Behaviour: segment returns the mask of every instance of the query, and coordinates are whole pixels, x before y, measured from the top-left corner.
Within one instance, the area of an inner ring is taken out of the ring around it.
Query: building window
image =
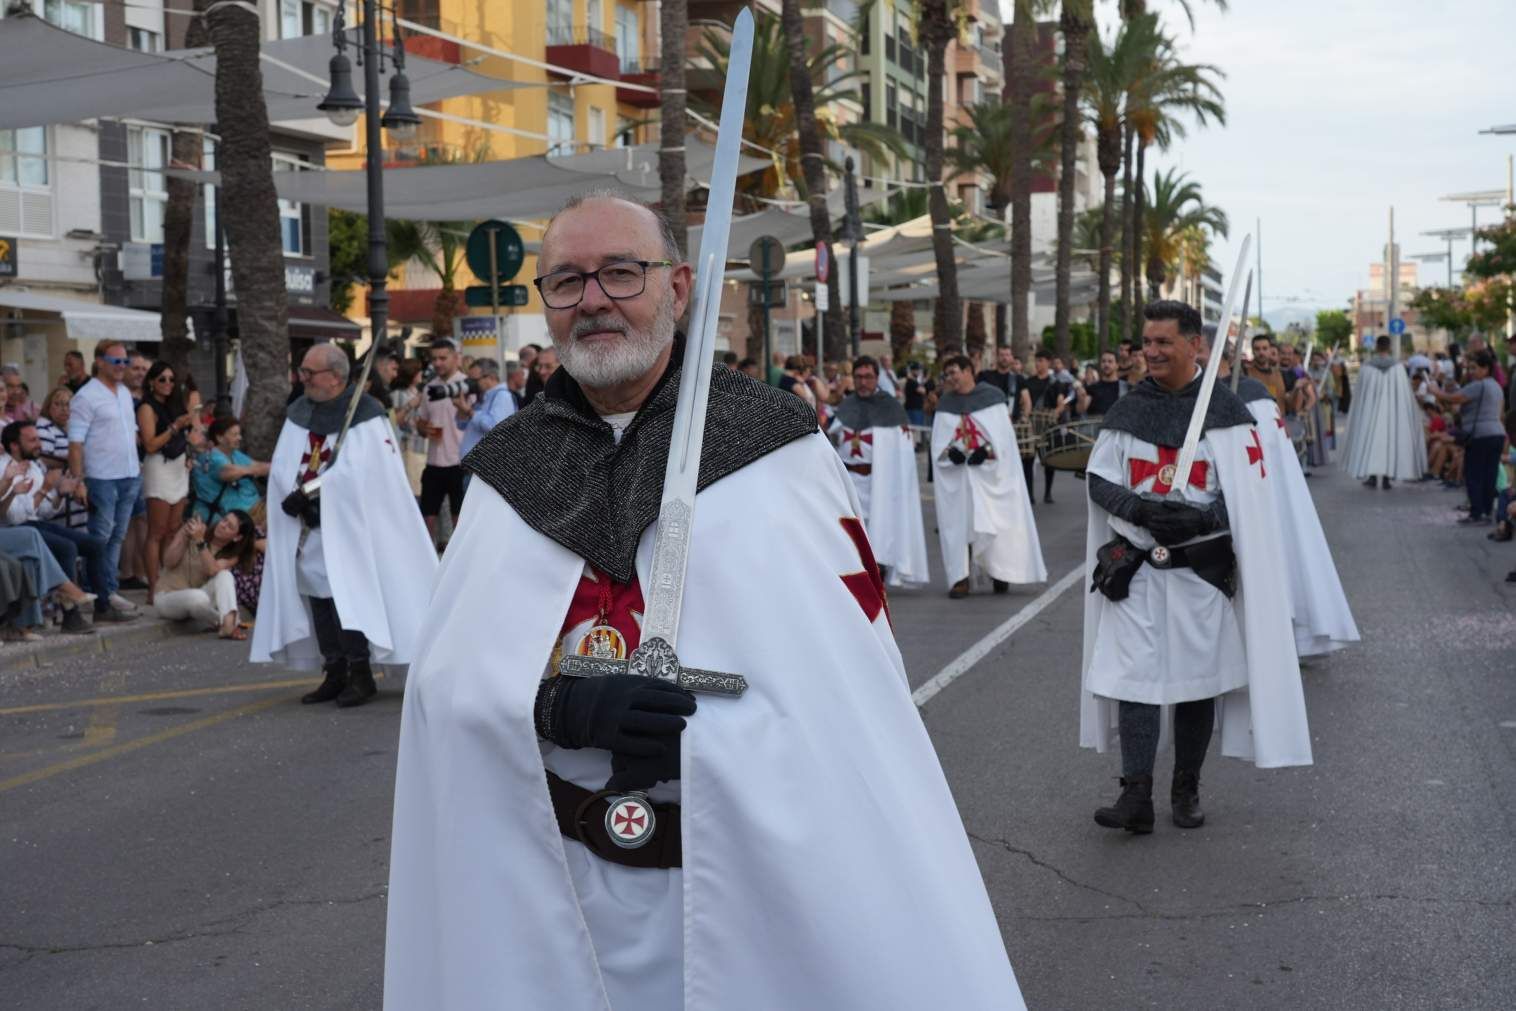
[[[46,21],[64,30],[91,38],[97,38],[95,15],[97,4],[78,0],[46,0],[42,5],[42,15]]]
[[[871,43],[872,11],[865,11],[861,26],[860,41],[860,51],[861,55],[868,56],[871,52]]]
[[[215,248],[217,222],[219,214],[218,189],[215,185],[207,183],[203,187],[203,201],[207,248]],[[214,171],[216,167],[216,150],[215,143],[210,137],[203,137],[202,146],[202,169],[207,172]]]
[[[280,37],[285,39],[326,33],[331,30],[331,11],[329,7],[311,0],[280,0]]]
[[[626,148],[635,145],[636,123],[618,116],[618,131],[614,138],[612,147],[621,148]]]
[[[129,42],[132,49],[143,52],[152,53],[160,52],[162,48],[160,34],[143,28],[129,27]]]
[[[547,7],[547,30],[549,39],[571,38],[573,9],[572,0],[548,0]]]
[[[602,147],[606,144],[605,127],[605,115],[603,109],[591,106],[588,111],[588,142],[596,147]]]
[[[635,9],[618,6],[616,10],[616,22],[615,29],[616,49],[623,72],[634,73],[640,71],[640,15]]]
[[[575,147],[574,100],[570,95],[559,92],[551,92],[548,97],[548,115],[547,130],[550,154],[572,154]]]
[[[159,243],[163,242],[163,219],[168,197],[163,170],[169,162],[170,136],[166,131],[135,127],[128,129],[129,191],[131,238],[135,242]]]
[[[48,188],[50,183],[47,156],[47,135],[45,127],[30,127],[18,129],[0,130],[0,186],[19,188]]]
[[[278,201],[282,249],[285,256],[309,256],[308,218],[305,205],[301,203],[282,199]],[[289,157],[276,154],[273,164],[275,173],[297,171],[301,170],[299,165]],[[309,159],[300,155],[299,162],[305,162]]]
[[[601,0],[586,0],[586,25],[595,32],[603,32],[603,13]]]

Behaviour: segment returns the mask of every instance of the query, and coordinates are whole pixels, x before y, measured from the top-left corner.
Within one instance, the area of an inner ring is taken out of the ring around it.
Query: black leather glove
[[[1212,527],[1208,513],[1193,505],[1177,501],[1148,502],[1143,510],[1146,520],[1144,524],[1161,546],[1173,546],[1194,538],[1210,531]]]
[[[978,466],[983,464],[989,457],[989,450],[985,447],[979,447],[972,452],[967,458],[967,464],[970,466]]]
[[[945,453],[947,457],[953,464],[962,465],[966,462],[967,458],[963,452],[956,446],[950,446]]]
[[[613,773],[608,789],[646,789],[660,781],[679,778],[680,765],[679,741],[688,717],[696,711],[695,696],[671,683],[633,675],[619,674],[593,677],[560,676],[546,680],[539,689],[538,730],[552,742],[566,748],[599,748],[611,751]]]
[[[281,502],[281,509],[290,517],[303,520],[307,527],[316,528],[320,526],[320,502],[319,495],[314,498],[307,495],[301,488],[297,487]]]

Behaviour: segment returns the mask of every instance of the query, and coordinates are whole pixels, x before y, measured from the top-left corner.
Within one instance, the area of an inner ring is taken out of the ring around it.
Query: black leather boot
[[[1011,585],[1005,581],[996,579],[992,581],[992,587],[994,594],[1003,595],[1008,593]]]
[[[367,661],[359,661],[350,664],[350,674],[347,686],[336,699],[337,707],[344,708],[359,706],[370,700],[378,692],[372,673],[370,665]]]
[[[950,589],[948,596],[952,599],[963,599],[970,595],[970,580],[966,578],[954,584]]]
[[[1123,790],[1114,806],[1098,808],[1094,816],[1096,823],[1104,827],[1123,829],[1140,835],[1153,832],[1155,818],[1152,797],[1153,778],[1149,775],[1121,779]]]
[[[1172,820],[1175,825],[1182,828],[1197,828],[1204,824],[1205,816],[1200,806],[1198,788],[1199,782],[1198,773],[1176,769],[1173,776],[1171,791]]]
[[[324,679],[316,689],[301,697],[302,704],[317,704],[334,700],[344,691],[348,684],[348,666],[345,660],[326,664],[323,669]]]

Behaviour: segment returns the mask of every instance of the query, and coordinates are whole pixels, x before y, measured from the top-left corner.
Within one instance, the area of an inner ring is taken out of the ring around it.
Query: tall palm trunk
[[[659,168],[662,208],[682,253],[688,255],[685,138],[687,133],[685,66],[685,39],[688,23],[687,0],[663,0],[659,6],[661,45],[660,68],[660,135]]]
[[[1132,220],[1134,201],[1132,168],[1134,131],[1128,124],[1123,130],[1122,172],[1123,180],[1121,215],[1121,244],[1122,254],[1120,270],[1121,288],[1120,332],[1125,336],[1131,336],[1134,331],[1133,273]]]
[[[1146,140],[1139,136],[1136,141],[1135,172],[1132,233],[1132,260],[1134,295],[1133,315],[1136,327],[1134,337],[1140,339],[1142,324],[1142,307],[1145,301],[1141,269],[1144,243],[1145,193],[1145,153],[1148,146]]]
[[[1007,27],[1010,57],[1007,62],[1005,99],[1010,111],[1010,140],[1012,151],[1009,176],[1011,220],[1010,333],[1011,345],[1017,357],[1025,359],[1031,354],[1030,320],[1032,226],[1031,222],[1032,148],[1031,97],[1037,33],[1036,23],[1028,9],[1017,2],[1014,21]]]
[[[903,366],[908,359],[915,339],[915,312],[914,303],[903,300],[891,302],[889,329],[892,360]]]
[[[195,344],[188,337],[188,298],[190,250],[193,237],[193,218],[199,184],[169,175],[167,182],[168,199],[165,207],[163,226],[163,271],[161,291],[161,357],[171,365],[179,376],[187,375],[189,354]],[[171,160],[177,167],[200,167],[202,144],[200,133],[180,130],[172,133]]]
[[[241,6],[213,4],[204,18],[217,61],[215,104],[221,139],[217,155],[224,206],[237,209],[223,218],[236,294],[239,337],[249,383],[242,424],[246,451],[255,458],[269,459],[282,426],[289,389],[290,348],[287,325],[287,300],[277,198],[274,184],[269,125],[259,57],[261,28],[258,15]],[[381,158],[381,152],[370,151],[369,158]]]
[[[965,352],[978,364],[988,342],[984,303],[970,300],[967,305],[967,317],[965,325]]]
[[[1088,37],[1092,26],[1074,0],[1063,0],[1060,18],[1060,29],[1064,37],[1064,50],[1062,74],[1063,98],[1062,122],[1060,126],[1060,161],[1056,258],[1055,345],[1058,353],[1067,360],[1070,355],[1070,315],[1075,179],[1081,133],[1080,100],[1088,57]]]
[[[945,56],[947,45],[956,35],[945,0],[924,0],[921,4],[921,33],[927,56],[928,100],[925,152],[925,174],[929,185],[929,211],[941,306],[941,331],[933,335],[939,358],[962,349],[962,314],[952,236],[950,211],[943,181],[944,157],[944,100]]]
[[[829,307],[822,320],[822,334],[818,342],[819,357],[829,360],[839,360],[847,356],[851,347],[840,296],[839,271],[834,253],[830,214],[825,197],[827,187],[823,147],[815,116],[815,105],[810,70],[806,61],[807,49],[800,0],[782,0],[781,22],[789,56],[789,75],[792,92],[796,126],[800,144],[802,169],[813,234],[816,244],[825,246],[831,266],[827,280]]]

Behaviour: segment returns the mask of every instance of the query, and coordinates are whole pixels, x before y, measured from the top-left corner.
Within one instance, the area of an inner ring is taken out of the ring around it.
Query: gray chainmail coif
[[[611,427],[597,416],[578,385],[562,367],[549,379],[543,393],[524,409],[497,425],[462,462],[464,467],[499,493],[533,529],[557,542],[619,582],[629,582],[635,575],[635,557],[641,534],[657,519],[679,387],[683,340],[677,338],[668,371],[616,443]],[[760,383],[739,372],[717,366],[713,371],[698,485],[701,490],[763,456],[817,430],[816,412],[798,397]]]
[[[1198,376],[1179,391],[1169,391],[1150,377],[1143,380],[1109,409],[1103,419],[1102,430],[1124,431],[1141,439],[1159,446],[1179,447],[1183,445],[1191,417],[1197,401],[1202,378]],[[1219,381],[1214,387],[1202,431],[1256,423],[1254,417],[1237,395]]]

